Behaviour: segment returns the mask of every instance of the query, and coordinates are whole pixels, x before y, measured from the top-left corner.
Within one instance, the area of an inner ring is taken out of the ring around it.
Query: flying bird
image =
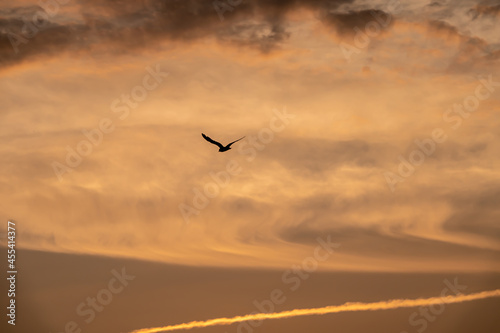
[[[203,138],[209,142],[219,147],[219,152],[223,152],[227,151],[231,149],[231,145],[238,141],[242,140],[245,136],[228,144],[225,146],[224,146],[220,143],[214,140],[202,133]]]

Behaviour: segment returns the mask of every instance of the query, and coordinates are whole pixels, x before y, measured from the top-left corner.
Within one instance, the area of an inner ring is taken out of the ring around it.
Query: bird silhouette
[[[231,149],[231,145],[238,141],[239,141],[245,137],[245,136],[228,144],[225,146],[224,146],[220,143],[214,140],[202,133],[203,138],[209,142],[219,147],[219,152],[223,152],[227,151]]]

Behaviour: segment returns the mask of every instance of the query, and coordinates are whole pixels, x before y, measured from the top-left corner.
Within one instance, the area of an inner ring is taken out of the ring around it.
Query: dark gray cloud
[[[333,27],[339,35],[355,35],[359,31],[365,31],[366,26],[369,22],[373,22],[377,24],[381,30],[387,29],[395,23],[392,15],[381,10],[364,10],[360,11],[352,11],[345,13],[335,13],[335,12],[327,14],[324,18],[324,22]],[[387,24],[380,25],[379,20],[382,22],[387,22]]]
[[[223,21],[219,16],[212,1],[193,0],[187,1],[166,0],[126,1],[105,1],[81,0],[78,15],[83,19],[64,24],[56,23],[55,19],[64,14],[58,13],[54,15],[47,14],[39,6],[4,8],[0,21],[0,51],[1,65],[5,66],[38,55],[49,55],[69,49],[76,51],[100,47],[115,53],[138,48],[145,48],[162,40],[189,40],[209,36],[213,36],[226,43],[257,48],[263,52],[268,52],[288,38],[289,34],[284,28],[283,21],[286,13],[294,9],[305,8],[319,11],[327,5],[331,8],[351,0],[323,1],[276,0],[272,1],[246,1],[223,13]],[[33,16],[48,18],[33,25]]]
[[[469,10],[468,14],[472,17],[473,20],[478,18],[479,17],[485,17],[494,18],[500,16],[500,4],[492,5],[480,4]]]
[[[39,28],[33,25],[31,29],[25,22],[19,19],[10,19],[4,20],[0,19],[0,65],[5,66],[22,61],[33,56],[42,55],[51,56],[72,49],[80,50],[89,44],[90,28],[84,25],[60,25],[49,21]]]
[[[286,14],[297,9],[307,9],[317,13],[323,22],[342,36],[356,34],[355,27],[364,30],[368,22],[379,22],[382,18],[390,23],[381,30],[389,29],[396,19],[391,14],[377,8],[357,10],[352,0],[313,1],[299,0],[249,0],[233,5],[223,1],[227,10],[218,12],[214,7],[214,1],[202,0],[141,0],[131,1],[109,0],[105,1],[89,0],[80,0],[76,13],[69,17],[61,10],[54,15],[47,14],[38,5],[8,7],[0,8],[0,66],[4,67],[37,56],[51,56],[64,51],[79,52],[100,51],[117,55],[133,50],[144,50],[164,40],[188,41],[211,36],[225,44],[256,49],[266,53],[280,47],[290,36],[287,26]],[[480,48],[483,56],[473,55],[470,62],[460,60],[450,65],[450,71],[474,68],[474,63],[494,58],[496,49],[484,51],[487,43],[471,39],[469,43],[465,42],[461,55]],[[499,13],[500,8],[497,4],[480,4],[471,9],[476,17],[479,15],[493,17]],[[455,34],[458,29],[442,21],[433,21],[429,24],[433,30],[446,31]],[[33,26],[33,17],[46,18]],[[349,11],[342,10],[341,5],[351,4]],[[449,9],[445,5],[444,12],[449,13]]]
[[[248,46],[259,49],[264,53],[267,53],[274,49],[279,44],[287,39],[290,35],[279,22],[266,22],[264,23],[237,23],[226,29],[221,29],[216,32],[217,36],[220,41],[241,46]]]
[[[447,69],[446,69],[448,73],[461,73],[475,70],[478,71],[482,71],[489,66],[495,66],[499,59],[498,54],[499,50],[497,45],[490,44],[486,41],[478,37],[466,33],[460,32],[459,28],[441,20],[431,20],[427,22],[429,31],[434,34],[442,36],[446,38],[458,38],[460,42],[456,51],[456,54],[452,57]]]
[[[442,32],[446,33],[450,35],[455,35],[459,34],[458,29],[450,24],[446,22],[438,20],[432,20],[428,22],[429,29],[432,31],[437,32]]]

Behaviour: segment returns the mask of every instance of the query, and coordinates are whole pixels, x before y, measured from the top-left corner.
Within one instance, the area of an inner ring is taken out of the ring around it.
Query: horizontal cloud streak
[[[369,303],[353,302],[348,302],[342,305],[317,308],[303,309],[297,309],[273,313],[262,313],[239,316],[228,318],[219,318],[203,321],[196,321],[180,324],[161,327],[142,329],[131,332],[134,333],[154,333],[205,327],[223,325],[229,325],[235,323],[252,320],[278,319],[302,316],[331,314],[332,313],[360,311],[372,311],[434,305],[435,304],[447,304],[458,303],[495,297],[500,297],[500,289],[486,291],[465,295],[411,299],[399,299]]]

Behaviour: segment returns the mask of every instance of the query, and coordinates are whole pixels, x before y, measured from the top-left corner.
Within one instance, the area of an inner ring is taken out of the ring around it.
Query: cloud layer
[[[498,224],[500,179],[499,140],[499,27],[496,3],[472,1],[440,2],[413,1],[391,6],[381,1],[244,1],[223,12],[223,21],[211,1],[70,1],[52,10],[31,1],[0,5],[0,88],[5,99],[1,113],[0,220],[14,219],[21,225],[19,243],[28,248],[129,257],[192,265],[286,267],[310,256],[317,237],[328,235],[342,245],[336,259],[323,264],[324,270],[420,271],[449,270],[498,271],[500,245]],[[447,136],[415,169],[410,176],[399,176],[402,160],[408,161],[421,142],[427,142],[436,128]],[[225,173],[230,162],[241,168],[202,209],[195,207],[195,196],[216,182],[214,174]],[[248,137],[228,153],[220,154],[200,137],[201,132],[226,143],[244,135]],[[68,166],[68,154],[86,146],[92,150],[75,168]],[[113,128],[94,145],[89,137],[103,122]],[[488,94],[471,113],[465,109],[477,92]],[[30,31],[28,25],[36,17],[47,17],[42,29]],[[393,192],[384,175],[388,172],[400,177]],[[60,181],[53,168],[55,162],[69,168]],[[366,30],[382,18],[390,23],[376,31]],[[276,119],[275,111],[294,115],[287,123]],[[185,205],[194,209],[187,222],[179,206]],[[168,75],[152,75],[152,68]]]

